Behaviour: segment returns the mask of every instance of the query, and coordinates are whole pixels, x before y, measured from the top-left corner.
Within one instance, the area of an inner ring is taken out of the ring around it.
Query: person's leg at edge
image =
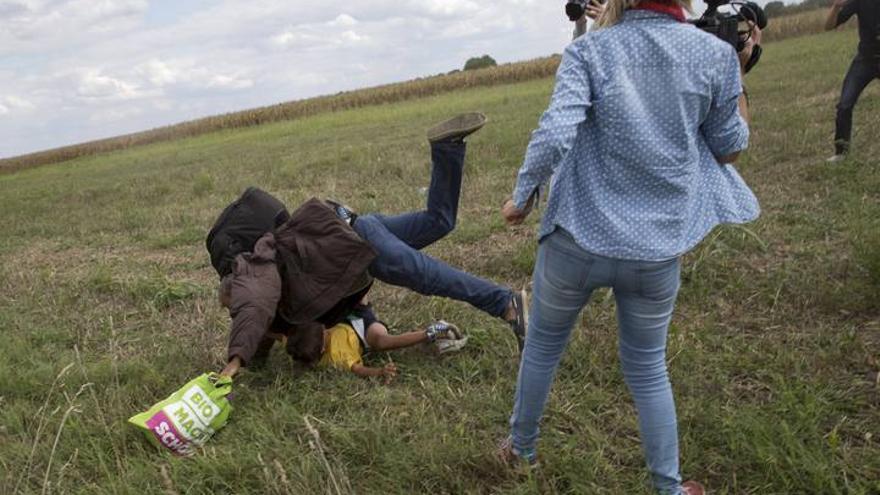
[[[359,218],[352,228],[376,250],[377,256],[369,267],[369,272],[375,277],[383,282],[408,288],[424,295],[441,296],[465,302],[493,316],[507,319],[513,293],[508,289],[450,266],[411,247],[390,232],[375,215],[366,215]]]
[[[849,150],[851,141],[853,110],[863,90],[877,75],[875,70],[860,56],[856,56],[846,74],[837,108],[835,131],[835,154],[840,155],[846,154]]]
[[[680,283],[680,259],[663,262],[622,262],[630,268],[620,270],[614,288],[619,328],[619,354],[623,374],[638,412],[641,440],[654,487],[661,493],[677,494],[681,491],[677,422],[674,400],[665,360],[668,330]]]
[[[374,215],[390,232],[412,248],[421,249],[442,238],[454,229],[456,222],[462,182],[466,148],[466,143],[461,140],[447,140],[431,144],[432,167],[431,181],[427,196],[427,209],[420,211],[391,216]]]
[[[571,331],[581,310],[588,300],[592,289],[586,282],[593,268],[594,262],[589,254],[581,250],[562,231],[556,231],[541,242],[533,275],[533,289],[526,341],[521,360],[513,409],[510,419],[512,446],[522,454],[534,453],[539,431],[539,425],[557,368],[568,342]]]

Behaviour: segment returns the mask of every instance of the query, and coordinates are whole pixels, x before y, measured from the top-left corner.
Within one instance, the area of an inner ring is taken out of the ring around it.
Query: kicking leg
[[[393,216],[375,215],[389,231],[412,248],[421,249],[442,238],[454,229],[456,222],[461,189],[466,148],[463,138],[481,128],[486,122],[486,117],[478,113],[461,114],[433,127],[427,132],[431,145],[432,171],[426,210]]]
[[[354,226],[355,231],[375,249],[378,255],[369,268],[370,273],[379,280],[394,285],[403,286],[422,294],[441,296],[469,303],[491,315],[509,320],[509,311],[513,293],[508,289],[450,266],[411,247],[390,232],[379,219],[372,215],[366,215],[358,219]]]

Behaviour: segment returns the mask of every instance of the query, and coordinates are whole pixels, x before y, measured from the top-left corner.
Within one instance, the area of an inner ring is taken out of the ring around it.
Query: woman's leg
[[[432,166],[432,175],[427,197],[427,210],[392,216],[374,215],[394,235],[414,249],[421,249],[437,241],[452,231],[456,223],[463,173],[466,145],[463,141],[444,141],[431,144]]]
[[[665,360],[668,329],[680,284],[680,259],[661,262],[621,262],[614,288],[619,326],[619,353],[623,374],[638,411],[641,438],[648,466],[655,488],[661,493],[679,494],[680,484],[677,420],[672,390]]]
[[[533,276],[533,291],[526,340],[521,360],[514,406],[510,421],[513,447],[523,454],[533,453],[539,432],[538,425],[542,416],[557,367],[567,344],[571,330],[581,310],[588,300],[592,289],[587,282],[595,268],[595,258],[577,247],[567,234],[558,230],[542,241],[538,250],[538,257]]]

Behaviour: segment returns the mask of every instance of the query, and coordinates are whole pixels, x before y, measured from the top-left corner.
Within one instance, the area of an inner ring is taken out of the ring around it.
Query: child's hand
[[[384,380],[385,384],[389,384],[397,375],[398,369],[395,363],[391,362],[384,365],[382,372],[383,377],[384,375]]]

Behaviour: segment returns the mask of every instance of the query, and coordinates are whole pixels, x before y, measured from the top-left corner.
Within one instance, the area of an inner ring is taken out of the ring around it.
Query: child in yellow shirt
[[[441,352],[460,349],[466,341],[466,337],[462,337],[457,327],[442,320],[431,324],[424,330],[413,331],[397,335],[389,334],[386,325],[377,319],[369,305],[357,305],[352,313],[345,321],[325,330],[321,357],[317,365],[320,369],[331,367],[346,371],[350,370],[361,377],[384,376],[388,382],[397,375],[397,366],[390,362],[380,369],[363,365],[362,357],[365,352],[374,351],[386,351],[413,346],[426,342],[435,342],[452,336],[456,339],[437,347]]]

